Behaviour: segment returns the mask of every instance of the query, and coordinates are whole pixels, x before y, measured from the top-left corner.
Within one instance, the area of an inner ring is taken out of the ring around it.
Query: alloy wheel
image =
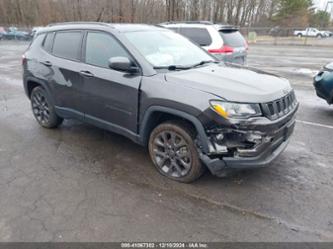
[[[34,93],[31,99],[33,112],[36,118],[40,123],[45,124],[49,122],[50,118],[50,111],[49,106],[46,100],[46,98],[42,93],[38,92],[37,92],[35,93]]]
[[[157,165],[163,173],[171,177],[183,177],[187,175],[191,169],[192,159],[191,152],[188,144],[182,136],[173,131],[162,131],[156,136],[153,142],[153,156]]]

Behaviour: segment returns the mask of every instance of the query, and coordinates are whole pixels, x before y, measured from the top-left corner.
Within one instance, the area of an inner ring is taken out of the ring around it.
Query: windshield
[[[239,47],[244,47],[246,43],[246,42],[244,38],[239,31],[231,30],[221,30],[219,32],[224,42],[224,46],[225,45],[236,48]]]
[[[130,32],[125,34],[129,40],[147,60],[151,64],[155,67],[168,67],[172,66],[183,67],[187,67],[205,61],[214,61],[214,59],[204,51],[191,42],[186,38],[178,34],[167,30],[163,31],[159,30],[157,31],[150,31]]]

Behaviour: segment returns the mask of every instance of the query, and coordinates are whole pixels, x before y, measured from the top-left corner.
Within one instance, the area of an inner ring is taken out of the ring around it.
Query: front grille
[[[288,94],[282,98],[274,101],[262,104],[261,105],[263,112],[264,115],[271,120],[275,120],[288,114],[289,113],[296,107],[297,103],[296,97],[294,91],[293,91]]]

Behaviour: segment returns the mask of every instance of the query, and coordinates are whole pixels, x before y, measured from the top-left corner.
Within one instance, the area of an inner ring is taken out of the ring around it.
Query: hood
[[[261,71],[243,67],[218,65],[211,65],[209,66],[171,73],[167,73],[165,76],[167,82],[184,85],[184,86],[206,92],[229,101],[251,103],[263,103],[272,101],[283,97],[292,90],[288,80]]]

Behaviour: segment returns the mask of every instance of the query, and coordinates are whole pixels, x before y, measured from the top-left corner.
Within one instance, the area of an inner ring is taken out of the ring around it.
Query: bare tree
[[[261,20],[273,17],[276,10],[278,0],[97,0],[0,0],[0,24],[7,25],[45,25],[51,22],[74,21],[81,21],[130,22],[159,23],[164,21],[181,20],[211,20],[217,22],[226,22],[237,25],[253,25],[257,23]]]

